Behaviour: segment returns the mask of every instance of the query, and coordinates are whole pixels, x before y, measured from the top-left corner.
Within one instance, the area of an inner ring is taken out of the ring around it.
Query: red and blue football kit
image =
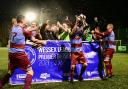
[[[24,33],[22,27],[21,27],[17,25],[18,26],[13,27],[11,33],[10,38],[10,42],[9,55],[9,59],[10,61],[9,66],[9,70],[13,71],[14,69],[18,67],[19,68],[20,68],[25,71],[27,71],[28,67],[32,66],[31,65],[27,55],[25,52],[25,38]]]
[[[83,28],[77,28],[77,31],[73,34],[71,36],[71,64],[74,65],[78,64],[79,63],[83,64],[87,62],[86,61],[83,51],[82,44],[82,40]]]
[[[103,46],[104,51],[103,54],[104,58],[104,62],[106,69],[106,75],[109,77],[113,76],[112,75],[112,65],[111,60],[113,57],[113,55],[115,51],[116,46],[115,45],[115,35],[113,31],[110,32],[106,31],[107,32],[100,33],[96,33],[96,34],[101,36],[105,39],[103,39],[104,43],[104,48]]]

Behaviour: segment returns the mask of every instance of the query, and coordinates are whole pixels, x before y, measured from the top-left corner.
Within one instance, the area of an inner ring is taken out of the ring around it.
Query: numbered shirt
[[[22,27],[18,26],[14,26],[11,31],[10,36],[10,43],[19,44],[23,44],[24,46],[25,42],[25,36],[24,36]],[[25,50],[24,49],[16,48],[11,48],[10,46],[9,51],[9,52],[13,53],[18,52],[25,52]]]

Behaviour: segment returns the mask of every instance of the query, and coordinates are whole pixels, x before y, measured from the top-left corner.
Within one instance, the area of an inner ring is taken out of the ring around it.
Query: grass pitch
[[[113,65],[113,72],[115,76],[110,79],[104,80],[106,81],[99,80],[78,82],[75,82],[72,84],[68,82],[56,83],[51,83],[39,84],[35,84],[31,86],[31,89],[128,89],[128,53],[116,53],[114,56],[113,61],[112,59]],[[8,61],[7,54],[8,56],[7,52],[7,48],[0,48],[0,79],[7,71],[7,59]],[[6,84],[4,88],[5,89],[21,89],[24,87],[22,86],[12,86],[8,84]]]

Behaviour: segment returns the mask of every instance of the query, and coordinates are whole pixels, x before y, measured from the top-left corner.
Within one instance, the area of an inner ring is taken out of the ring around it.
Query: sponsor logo
[[[93,51],[92,52],[86,53],[85,52],[85,57],[88,58],[94,58],[95,57],[97,53]]]
[[[42,73],[40,76],[41,77],[39,78],[46,79],[50,77],[50,74],[46,73]]]
[[[99,74],[98,71],[94,71],[90,72],[92,71],[87,71],[87,75],[90,76],[97,74]]]
[[[30,60],[32,65],[35,63],[36,59],[36,53],[34,49],[29,46],[27,46],[25,51],[26,51],[27,54],[29,59]]]
[[[17,74],[16,77],[18,79],[22,79],[26,78],[26,74]]]

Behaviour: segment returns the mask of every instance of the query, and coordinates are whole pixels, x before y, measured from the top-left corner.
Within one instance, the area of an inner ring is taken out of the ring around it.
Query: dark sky
[[[127,4],[125,0],[0,0],[0,16],[6,15],[5,14],[10,16],[15,15],[27,9],[36,10],[37,10],[38,13],[42,7],[46,7],[55,10],[53,9],[59,6],[63,11],[68,13],[72,15],[73,15],[77,14],[82,13],[86,14],[89,19],[91,19],[95,16],[101,17],[105,19],[109,22],[113,22],[115,24],[119,25],[121,24],[126,27],[127,26],[127,22],[126,22],[128,18],[127,15],[128,17],[127,10],[128,12],[126,5],[127,7]]]

